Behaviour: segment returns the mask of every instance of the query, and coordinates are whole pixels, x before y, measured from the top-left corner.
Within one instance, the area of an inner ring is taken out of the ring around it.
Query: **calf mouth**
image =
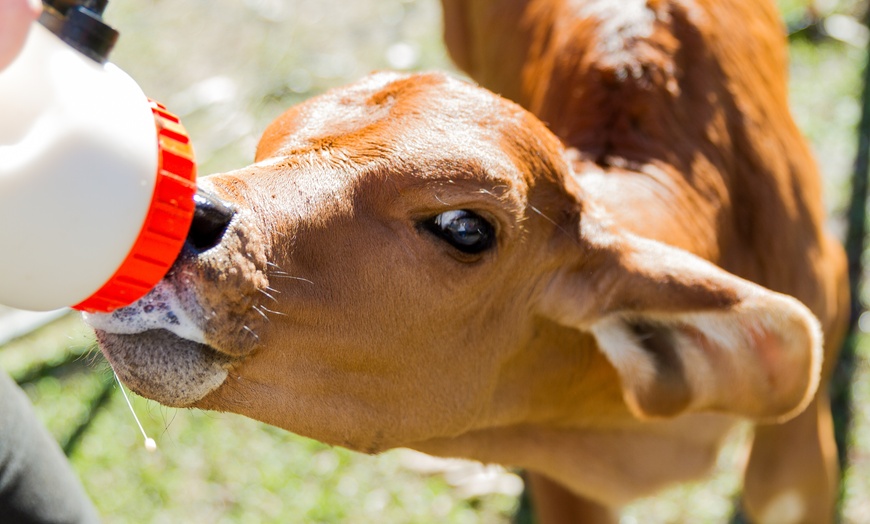
[[[228,376],[228,369],[236,359],[219,352],[207,344],[183,338],[165,329],[154,329],[135,334],[116,334],[95,328],[96,337],[103,353],[120,379],[136,393],[171,407],[189,407],[220,386]]]
[[[106,314],[84,314],[84,321],[94,329],[100,348],[121,381],[138,394],[172,407],[190,407],[224,383],[231,367],[249,353],[260,338],[249,326],[257,322],[249,320],[258,288],[266,285],[260,266],[265,265],[264,247],[251,221],[201,187],[196,202],[196,212],[184,248],[165,278],[135,303]]]
[[[228,375],[228,368],[240,358],[219,350],[207,342],[198,311],[191,296],[178,292],[177,287],[170,280],[163,280],[153,290],[133,304],[106,314],[84,314],[84,321],[94,329],[99,347],[121,381],[138,394],[172,407],[189,407],[222,384]]]

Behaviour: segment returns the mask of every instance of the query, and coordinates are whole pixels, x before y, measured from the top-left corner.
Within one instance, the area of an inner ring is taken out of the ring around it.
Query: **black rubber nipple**
[[[118,38],[119,33],[103,21],[102,14],[107,6],[108,0],[44,0],[45,9],[40,19],[41,23],[68,44],[83,54],[100,63],[105,63]]]

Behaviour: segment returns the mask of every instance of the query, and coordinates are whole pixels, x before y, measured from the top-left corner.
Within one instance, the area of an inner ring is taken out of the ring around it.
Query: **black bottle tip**
[[[100,63],[105,63],[120,34],[102,20],[101,15],[107,6],[108,0],[44,0],[46,8],[40,18],[41,23],[68,44],[90,58]]]
[[[102,15],[106,8],[109,0],[42,0],[43,4],[53,9],[61,14],[61,15],[66,16],[69,10],[79,6],[87,9],[98,15]]]
[[[67,17],[60,34],[61,38],[84,54],[100,63],[106,62],[109,54],[117,40],[119,33],[102,21],[100,15],[80,6],[69,11]]]

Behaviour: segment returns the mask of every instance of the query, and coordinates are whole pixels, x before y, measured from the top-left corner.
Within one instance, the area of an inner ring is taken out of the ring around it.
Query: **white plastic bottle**
[[[105,60],[118,34],[100,19],[107,0],[86,0],[80,5],[71,0],[47,1],[41,19],[33,24],[23,51],[8,68],[0,72],[0,304],[39,312],[69,306],[82,310],[107,312],[137,300],[159,282],[181,250],[194,213],[195,165],[189,140],[178,120],[158,104],[151,102],[129,76]]]

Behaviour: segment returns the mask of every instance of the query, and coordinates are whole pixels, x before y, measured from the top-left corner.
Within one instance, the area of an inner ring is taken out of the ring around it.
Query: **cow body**
[[[232,210],[219,230],[195,224],[187,247],[164,282],[138,303],[110,315],[90,317],[104,351],[121,378],[138,392],[167,404],[236,412],[333,444],[372,453],[398,446],[526,468],[542,522],[607,522],[621,505],[673,483],[698,478],[710,469],[730,429],[741,419],[756,423],[744,494],[748,514],[759,522],[823,522],[831,520],[837,474],[826,388],[848,311],[843,252],[825,233],[817,170],[787,110],[785,42],[773,6],[757,1],[444,0],[446,39],[455,61],[480,83],[526,108],[447,76],[378,74],[291,108],[265,131],[252,166],[206,178],[201,185]]]

